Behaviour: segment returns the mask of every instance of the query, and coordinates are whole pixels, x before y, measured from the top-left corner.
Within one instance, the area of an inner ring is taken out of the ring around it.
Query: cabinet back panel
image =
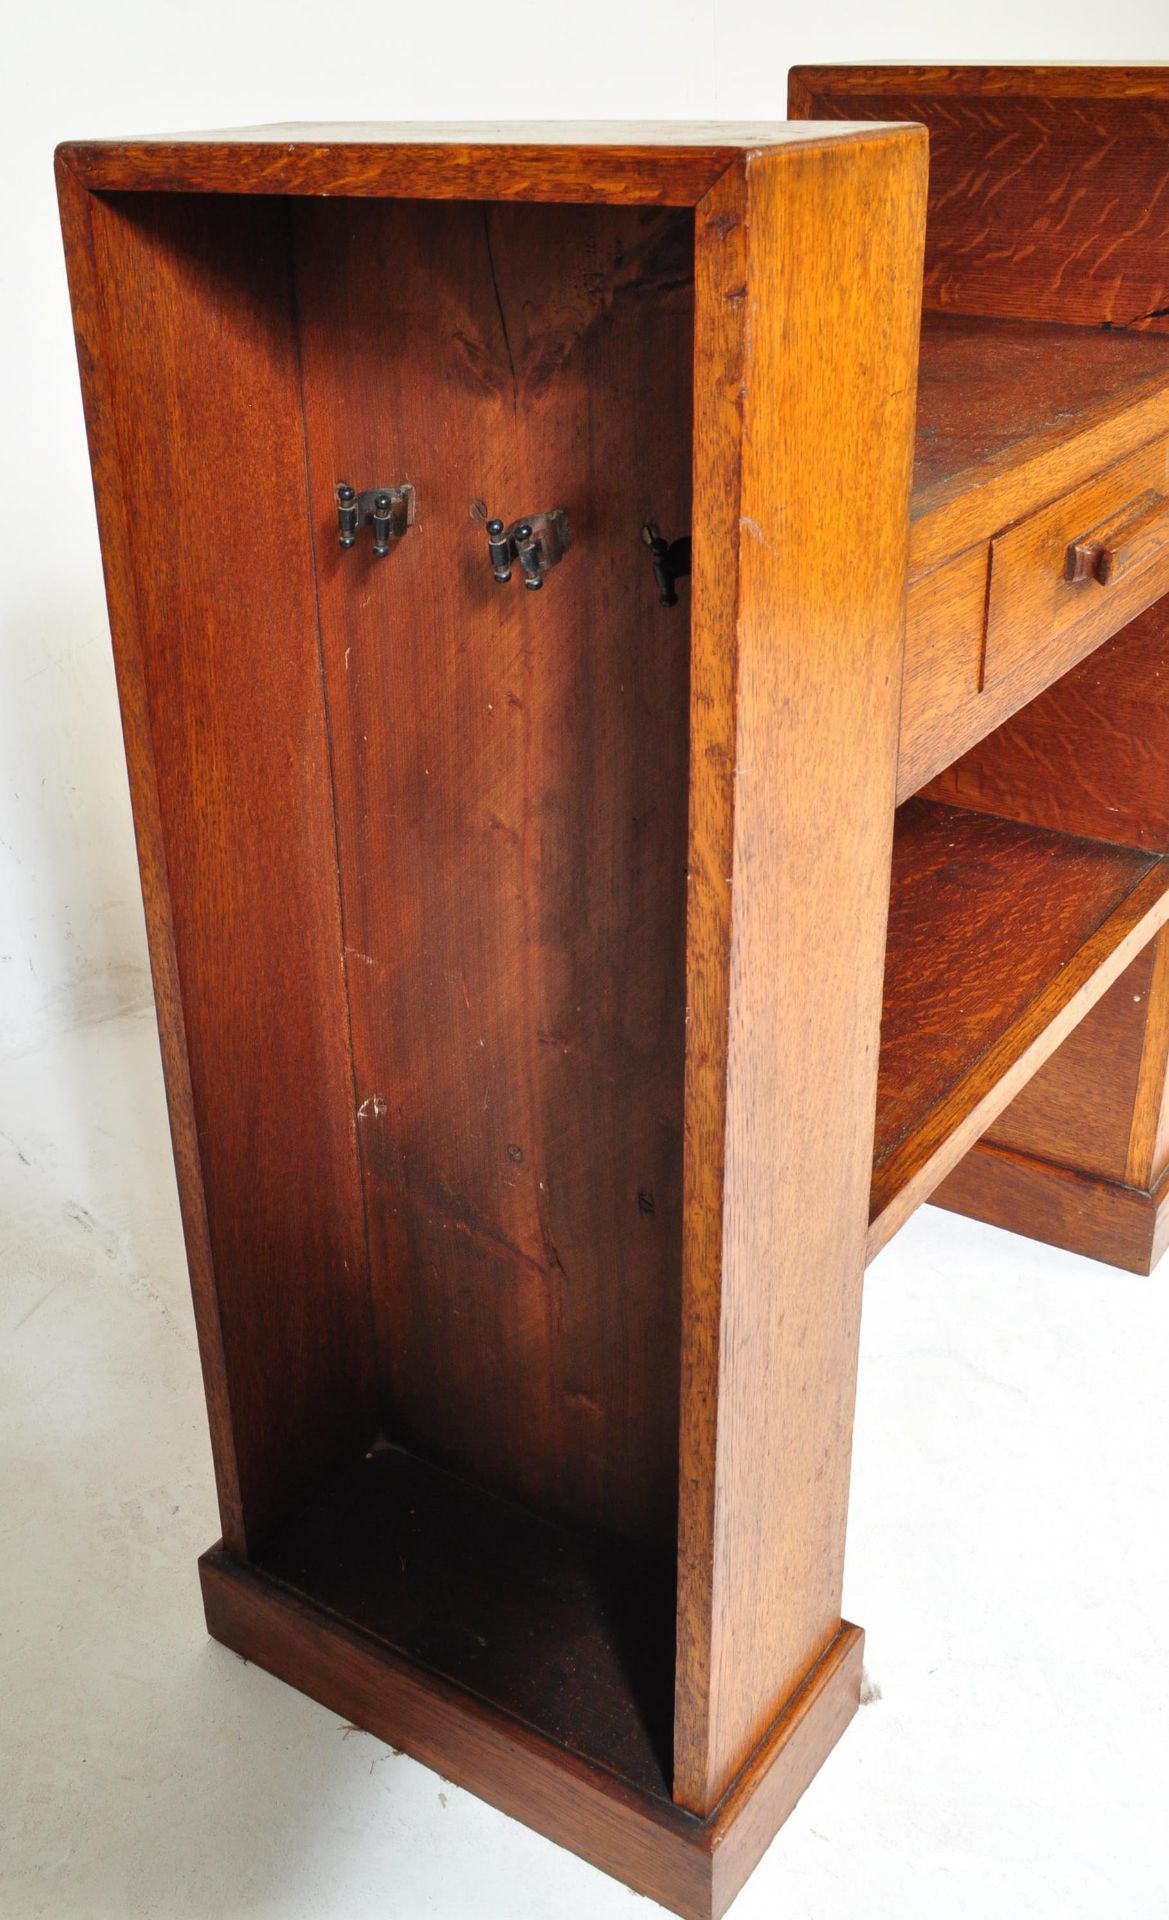
[[[688,212],[600,207],[302,201],[296,206],[296,283],[362,1160],[386,1434],[396,1442],[557,1518],[672,1544],[676,1505],[687,795],[688,588],[672,611],[660,608],[639,526],[652,517],[670,538],[690,528],[693,224]],[[483,522],[560,507],[569,511],[572,546],[537,594],[492,581]],[[417,523],[383,560],[373,555],[367,530],[349,552],[337,545],[333,487],[415,486]]]
[[[797,68],[789,78],[789,106],[792,118],[919,122],[930,129],[930,159],[924,297],[925,309],[1124,327],[1140,322],[1163,328],[1169,323],[1169,74],[1163,69],[960,67],[877,67]]]
[[[89,419],[108,562],[124,514],[129,581],[111,572],[111,613],[140,845],[162,844],[162,872],[143,862],[171,1114],[227,1538],[250,1546],[376,1430],[326,731],[315,615],[286,211],[278,202],[132,194],[92,203],[93,243],[103,301],[101,358],[109,380],[109,410],[94,401]]]

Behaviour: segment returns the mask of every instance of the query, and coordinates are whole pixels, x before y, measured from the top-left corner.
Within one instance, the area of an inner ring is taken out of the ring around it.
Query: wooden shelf
[[[672,1558],[563,1529],[393,1446],[374,1449],[277,1529],[252,1559],[260,1570],[353,1627],[637,1787],[668,1800],[672,1733],[675,1584]]]
[[[887,953],[869,1238],[870,1258],[952,1167],[1169,915],[1169,861],[1150,854],[914,798],[898,810]]]
[[[1169,336],[1131,330],[928,314],[922,319],[911,531],[911,569],[917,574],[984,538],[1065,489],[1075,485],[1169,427]]]

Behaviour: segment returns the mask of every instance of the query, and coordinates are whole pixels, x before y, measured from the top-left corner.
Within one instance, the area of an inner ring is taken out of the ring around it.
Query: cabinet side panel
[[[747,283],[720,289],[723,302],[745,302],[737,615],[730,632],[702,614],[713,581],[698,549],[694,647],[737,650],[733,752],[694,758],[693,780],[734,795],[726,1054],[713,1056],[691,1032],[686,1126],[726,1088],[721,1274],[711,1274],[687,1247],[675,1798],[705,1813],[838,1630],[866,1217],[871,1166],[898,726],[926,164],[925,136],[905,129],[844,149],[767,155],[747,163]],[[694,945],[707,937],[697,891],[718,884],[692,850],[691,979],[706,965]],[[695,657],[695,690],[711,682]]]
[[[550,1515],[673,1547],[677,1450],[688,656],[687,584],[673,610],[660,607],[640,526],[653,517],[670,538],[689,529],[693,215],[649,209],[313,201],[297,210],[297,278],[358,1100],[386,1429],[400,1444]],[[492,580],[484,521],[567,508],[572,543],[537,593]],[[385,558],[373,555],[368,528],[348,552],[338,546],[333,486],[342,479],[362,488],[408,482],[416,488],[416,522]]]
[[[930,130],[930,184],[924,291],[926,309],[1077,323],[1166,327],[1169,310],[1169,69],[887,68],[797,68],[788,83],[793,118],[921,122]]]
[[[208,1381],[214,1422],[229,1420],[240,1504],[231,1535],[247,1545],[375,1430],[366,1277],[340,937],[336,861],[312,575],[285,212],[265,201],[137,198],[92,202],[94,253],[133,608],[111,603],[115,648],[137,690],[127,732],[148,734],[151,775],[141,754],[129,754],[137,806],[157,821],[158,859],[144,877],[155,888],[165,867],[167,902],[150,917],[156,976],[174,980],[180,1014],[163,1031],[172,1115],[197,1301],[217,1318],[217,1378]]]
[[[689,889],[687,906],[683,1276],[674,1758],[676,1796],[696,1807],[705,1803],[705,1769],[710,1720],[713,1549],[716,1508],[727,1089],[732,914],[741,495],[748,229],[745,167],[731,168],[696,210],[694,405],[694,494],[701,507],[694,529],[691,640],[691,767],[689,805]]]
[[[150,732],[130,549],[129,517],[121,480],[112,379],[93,243],[92,216],[97,204],[58,155],[55,172],[98,521],[152,973],[180,1203],[207,1406],[219,1508],[225,1540],[242,1552],[245,1537],[221,1330],[216,1302],[201,1169],[193,1119],[190,1080],[153,749]]]

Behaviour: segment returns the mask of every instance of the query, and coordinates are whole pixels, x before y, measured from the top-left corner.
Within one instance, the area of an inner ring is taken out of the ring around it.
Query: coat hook
[[[488,555],[495,581],[503,585],[512,578],[512,560],[518,562],[526,589],[538,590],[543,586],[543,575],[558,563],[571,542],[567,511],[560,507],[546,512],[530,515],[506,525],[501,519],[493,518],[487,522]]]
[[[647,521],[641,529],[641,538],[649,550],[655,581],[658,588],[660,606],[671,607],[677,604],[676,582],[678,578],[689,575],[691,571],[692,543],[691,536],[686,535],[669,542],[661,535],[655,523]]]
[[[495,518],[487,522],[488,549],[494,577],[497,583],[504,584],[511,580],[511,542],[502,520]]]
[[[528,522],[515,527],[513,536],[516,555],[522,570],[525,588],[538,589],[542,586],[540,548],[533,526]]]
[[[373,551],[379,557],[388,553],[391,543],[401,538],[414,521],[415,499],[413,486],[380,487],[359,492],[346,481],[335,486],[339,544],[346,549],[354,547],[361,525],[371,524],[373,532]]]
[[[347,548],[354,546],[360,522],[360,513],[357,494],[354,488],[347,484],[339,484],[336,489],[338,517],[339,541],[342,547]]]

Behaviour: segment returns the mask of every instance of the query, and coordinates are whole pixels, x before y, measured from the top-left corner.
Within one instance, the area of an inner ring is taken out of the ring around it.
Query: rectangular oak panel
[[[908,131],[844,148],[759,155],[697,210],[696,358],[702,380],[695,424],[695,524],[681,1451],[675,1797],[706,1814],[838,1627],[868,1189],[900,692],[925,147]]]
[[[1163,1178],[1152,1192],[1037,1159],[983,1141],[954,1168],[931,1196],[931,1203],[1140,1275],[1150,1275],[1169,1243],[1169,1179]],[[1107,1071],[1107,1061],[1097,1061],[1097,1075]]]
[[[985,1142],[1120,1182],[1126,1178],[1134,1117],[1140,1094],[1146,1035],[1146,1014],[1158,952],[1168,936],[1161,934],[1149,943],[982,1137]]]
[[[689,589],[672,611],[660,607],[640,527],[654,518],[671,536],[690,527],[693,216],[663,209],[322,200],[296,208],[296,255],[312,509],[337,812],[342,900],[383,1420],[389,1438],[551,1516],[672,1547],[675,1535],[680,1311]],[[538,594],[493,581],[483,524],[564,506],[573,542]],[[361,486],[409,481],[416,489],[417,523],[386,558],[338,548],[333,486],[346,477]]]
[[[201,1328],[226,1537],[242,1548],[376,1431],[330,784],[310,546],[287,218],[272,202],[139,196],[90,203],[94,271],[105,295],[87,308],[85,352],[102,364],[90,396],[90,438],[102,451],[100,495],[107,562],[125,570],[111,610],[139,839],[157,836],[159,871],[148,902],[173,1129],[183,1170],[184,1219]]]
[[[926,308],[1098,325],[1163,324],[1169,309],[1169,68],[1099,66],[856,66],[795,68],[789,79],[789,110],[795,119],[910,120],[929,127],[930,185],[925,274]]]

